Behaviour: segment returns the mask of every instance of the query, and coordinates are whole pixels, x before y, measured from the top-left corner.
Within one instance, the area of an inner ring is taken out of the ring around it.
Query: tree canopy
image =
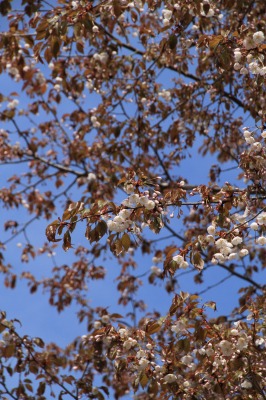
[[[85,323],[86,331],[66,346],[21,333],[20,321],[9,317],[2,303],[0,318],[0,393],[3,399],[80,399],[133,398],[137,400],[160,399],[266,399],[265,315],[266,219],[266,140],[265,51],[266,9],[264,0],[175,0],[120,0],[86,1],[2,0],[0,4],[1,21],[0,44],[0,149],[2,224],[0,267],[3,285],[16,291],[19,280],[27,282],[29,293],[44,292],[51,307],[66,313],[73,304],[77,312],[77,323]],[[239,289],[230,313],[223,313],[223,303],[216,305],[212,298],[203,301],[200,294],[214,289],[222,291],[225,280],[238,282]],[[110,269],[115,272],[118,311],[110,298],[104,306],[91,304],[90,289],[99,280],[108,299],[109,286],[105,283]],[[141,287],[160,291],[160,299],[155,295],[147,308]],[[193,283],[193,292],[184,291],[180,283],[184,276]],[[10,254],[20,251],[20,265],[10,263]],[[164,298],[169,299],[167,312],[163,314],[158,302]],[[42,265],[51,265],[43,275],[37,269]],[[209,272],[219,280],[214,283],[208,283]],[[70,261],[61,263],[60,258],[66,251]]]

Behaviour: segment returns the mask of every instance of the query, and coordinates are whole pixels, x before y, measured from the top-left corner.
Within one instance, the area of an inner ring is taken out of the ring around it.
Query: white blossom
[[[256,44],[260,44],[264,41],[265,37],[263,32],[262,31],[258,31],[254,33],[253,36],[253,40]]]
[[[186,355],[182,357],[181,360],[182,363],[188,366],[190,366],[193,361],[193,357],[190,355]]]
[[[240,53],[239,49],[235,49],[234,54],[235,61],[238,62],[241,60],[242,56],[241,51]]]
[[[134,193],[134,188],[133,184],[126,184],[125,186],[124,184],[124,189],[127,194],[131,194]]]
[[[239,256],[242,257],[244,257],[249,254],[249,251],[246,249],[241,249],[239,252]]]
[[[123,346],[126,351],[129,350],[137,344],[137,341],[134,339],[130,338],[126,340],[123,344]]]
[[[227,356],[231,356],[232,355],[234,351],[232,343],[226,340],[222,340],[219,344],[219,346],[223,354],[223,355]]]
[[[234,69],[236,70],[240,70],[242,67],[243,66],[239,63],[237,61],[234,65]]]
[[[8,109],[14,109],[18,106],[19,102],[19,100],[15,99],[14,99],[8,103],[7,106]]]
[[[163,18],[167,20],[170,20],[172,16],[172,11],[167,9],[163,9],[162,12]]]
[[[142,370],[146,368],[149,364],[149,360],[148,360],[145,358],[141,358],[139,361],[139,368]]]
[[[247,73],[248,75],[248,69],[244,67],[242,69],[241,67],[240,74],[246,75]]]
[[[248,347],[248,342],[246,337],[242,336],[238,339],[236,346],[236,347],[238,350],[242,350]]]
[[[247,389],[252,388],[252,383],[247,380],[246,380],[242,382],[241,385],[242,388]]]
[[[175,324],[171,326],[171,331],[175,333],[178,333],[183,334],[186,330],[186,325],[184,321],[180,320],[181,321],[176,321],[176,323]]]
[[[96,175],[93,173],[88,173],[87,177],[87,181],[90,183],[96,180]]]
[[[255,222],[254,222],[250,224],[250,227],[251,229],[256,231],[257,229],[258,231],[258,224]]]
[[[118,332],[121,338],[126,338],[128,336],[128,332],[127,329],[123,328],[120,328]]]
[[[237,236],[233,238],[231,242],[234,246],[238,245],[238,244],[242,243],[243,239],[241,237]]]
[[[262,212],[257,218],[257,221],[259,225],[266,225],[266,212]]]
[[[208,225],[207,231],[210,235],[214,235],[216,230],[214,225],[210,225],[209,227]]]
[[[175,375],[173,374],[166,374],[168,375],[164,376],[164,381],[168,383],[172,383],[176,381],[177,379]]]
[[[260,236],[257,240],[256,242],[260,245],[265,245],[266,243],[266,237],[262,236]]]
[[[71,6],[74,10],[78,8],[78,2],[76,1],[72,1],[71,4]]]
[[[102,326],[101,321],[97,320],[94,322],[94,328],[97,329],[98,329]]]
[[[179,264],[183,263],[184,261],[184,257],[180,255],[177,255],[173,257],[173,261],[174,261]]]
[[[254,42],[253,38],[248,36],[249,37],[246,37],[243,41],[243,46],[248,50],[252,49],[256,47],[256,43]]]
[[[94,25],[92,29],[92,30],[94,33],[98,33],[99,31],[99,29],[97,25]]]

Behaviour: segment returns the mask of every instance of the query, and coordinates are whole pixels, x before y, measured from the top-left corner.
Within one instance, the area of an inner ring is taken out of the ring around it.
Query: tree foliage
[[[266,157],[265,36],[266,14],[265,1],[135,0],[71,1],[59,0],[53,4],[44,0],[0,1],[1,24],[0,43],[1,102],[0,159],[6,180],[0,191],[5,235],[1,243],[0,267],[5,287],[16,290],[17,279],[26,280],[31,294],[41,290],[48,294],[49,304],[60,312],[75,304],[78,322],[86,323],[87,331],[66,347],[20,334],[19,320],[12,320],[2,309],[0,325],[0,392],[3,399],[105,399],[109,396],[118,399],[133,394],[135,399],[266,399],[265,330],[265,288],[262,274],[266,266]],[[227,279],[236,278],[240,283],[238,303],[233,305],[231,314],[214,316],[207,310],[217,310],[214,300],[202,302],[199,293],[210,289],[205,273],[214,270],[219,279],[219,271],[225,271]],[[89,290],[96,280],[103,281],[115,263],[119,312],[108,307],[91,307]],[[152,287],[160,285],[161,295],[170,298],[168,311],[163,315],[155,303],[153,309],[147,309],[139,290],[142,284]],[[23,272],[8,262],[8,255],[21,237],[21,262],[29,265]],[[43,254],[51,255],[52,273],[42,278],[29,266],[43,263]],[[200,287],[196,293],[186,293],[178,283],[184,272]],[[59,260],[65,250],[75,260],[61,266]],[[196,182],[203,166],[208,169],[204,181]]]

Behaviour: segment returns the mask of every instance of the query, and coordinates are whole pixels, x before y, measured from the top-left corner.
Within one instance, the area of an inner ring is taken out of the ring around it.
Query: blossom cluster
[[[127,198],[122,201],[122,206],[125,207],[120,210],[118,214],[114,218],[107,221],[107,224],[109,231],[120,233],[125,231],[129,229],[129,228],[134,231],[138,230],[133,221],[130,219],[133,209],[140,207],[144,207],[147,210],[153,210],[158,202],[159,201],[155,199],[158,194],[155,193],[152,200],[150,197],[149,192],[145,192],[140,194],[136,193],[131,193],[135,189],[132,184],[125,186],[125,191],[131,195]]]
[[[250,72],[254,75],[259,75],[264,76],[266,73],[266,67],[264,64],[264,57],[261,53],[258,57],[255,51],[259,45],[263,43],[265,39],[264,33],[261,31],[257,31],[251,36],[247,36],[243,41],[243,48],[236,48],[234,51],[234,61],[235,59],[234,69],[238,71],[244,75]]]
[[[173,261],[174,261],[178,264],[178,268],[185,269],[189,266],[188,262],[186,261],[185,260],[183,256],[181,255],[177,255],[173,257]]]

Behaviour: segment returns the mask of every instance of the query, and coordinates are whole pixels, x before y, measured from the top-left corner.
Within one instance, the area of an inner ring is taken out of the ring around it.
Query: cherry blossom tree
[[[0,69],[2,84],[0,91],[0,157],[4,180],[0,192],[4,230],[0,255],[2,282],[6,288],[16,290],[18,278],[27,282],[30,293],[44,291],[48,296],[50,306],[65,312],[74,304],[77,310],[77,322],[85,323],[88,329],[66,347],[21,333],[20,323],[2,310],[0,316],[0,392],[3,399],[96,399],[132,397],[136,399],[266,399],[265,326],[266,301],[263,271],[266,266],[266,155],[265,37],[266,15],[265,1],[211,0],[118,0],[88,1],[2,0],[0,4],[1,21],[0,46]],[[238,279],[240,288],[230,315],[210,313],[217,308],[213,299],[202,301],[200,294],[212,288],[205,276],[210,270],[218,276],[217,290],[223,290],[219,273],[224,270],[226,279]],[[88,292],[97,280],[104,283],[112,264],[116,265],[116,287],[119,312],[107,306],[91,307]],[[140,292],[141,285],[152,288],[160,286],[161,296],[171,299],[166,314],[154,307],[147,308]],[[30,266],[43,263],[42,255],[49,255],[52,267],[43,279]],[[19,241],[22,269],[8,263],[8,256]],[[184,274],[200,288],[190,293],[184,291],[178,282]],[[205,180],[197,183],[198,171],[203,165],[208,169]],[[60,256],[66,252],[71,255],[71,262],[60,265]]]

